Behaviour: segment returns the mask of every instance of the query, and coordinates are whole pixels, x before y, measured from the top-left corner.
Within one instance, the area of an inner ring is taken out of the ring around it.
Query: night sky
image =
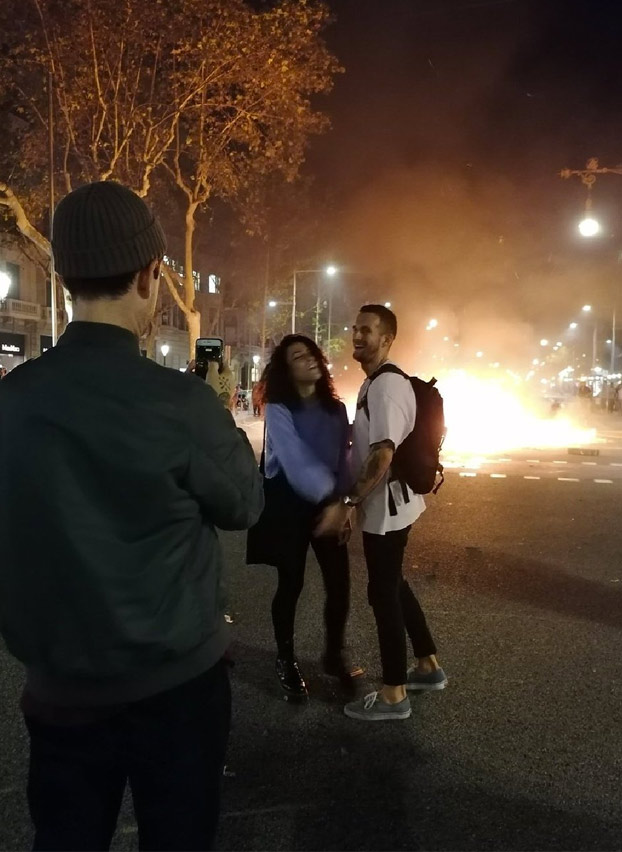
[[[557,175],[564,166],[582,168],[589,157],[598,157],[602,165],[622,164],[622,9],[611,0],[332,0],[336,21],[328,33],[328,42],[346,69],[322,105],[332,118],[332,131],[312,144],[307,165],[330,214],[326,245],[349,269],[374,273],[397,305],[408,305],[412,323],[419,324],[419,313],[446,311],[464,335],[466,325],[478,336],[481,327],[510,339],[558,333],[585,301],[592,301],[605,319],[622,280],[622,267],[616,262],[622,245],[622,176],[599,177],[594,189],[594,206],[605,227],[604,236],[587,245],[575,232],[587,195],[578,177],[565,182]]]

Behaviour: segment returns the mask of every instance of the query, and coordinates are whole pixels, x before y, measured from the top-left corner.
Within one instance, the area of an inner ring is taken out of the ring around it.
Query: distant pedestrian
[[[252,392],[253,416],[260,417],[263,415],[263,409],[264,381],[258,381],[253,385]]]
[[[230,691],[225,653],[230,642],[221,602],[221,554],[216,529],[245,529],[255,522],[263,506],[261,482],[252,449],[214,392],[202,379],[165,368],[140,355],[139,341],[155,311],[165,239],[158,222],[140,197],[118,183],[85,184],[62,200],[55,211],[52,242],[56,268],[73,300],[74,318],[54,348],[10,373],[0,390],[0,628],[9,651],[27,667],[22,706],[30,738],[28,797],[37,850],[106,850],[110,846],[127,780],[131,788],[141,850],[206,850],[212,847],[219,812],[219,790],[230,722]],[[223,392],[223,377],[215,369],[207,375]]]
[[[348,496],[326,508],[316,533],[320,535],[337,532],[350,524],[355,506],[359,509],[368,574],[368,598],[373,610],[377,626],[383,677],[382,689],[344,707],[347,716],[368,721],[408,718],[412,713],[407,691],[442,690],[448,681],[436,658],[436,647],[420,605],[403,575],[403,559],[410,529],[425,508],[423,496],[414,493],[405,483],[391,480],[391,465],[395,451],[415,426],[416,400],[410,381],[402,375],[388,372],[378,374],[379,369],[389,362],[389,353],[397,332],[397,320],[394,313],[382,305],[368,305],[361,308],[353,328],[354,359],[360,363],[367,377],[359,393],[353,436],[352,460],[356,481]],[[405,629],[410,639],[416,661],[408,670]]]
[[[307,696],[307,687],[295,653],[294,628],[297,602],[303,588],[308,547],[312,545],[322,573],[326,595],[324,614],[326,643],[322,660],[324,671],[349,684],[350,678],[363,673],[360,667],[349,665],[344,655],[344,638],[349,605],[350,582],[347,543],[348,533],[324,539],[313,538],[313,529],[323,505],[346,489],[349,474],[347,460],[349,427],[345,406],[337,399],[324,356],[313,340],[301,335],[287,335],[276,348],[263,374],[266,432],[263,465],[265,469],[265,509],[260,521],[248,534],[247,562],[268,564],[277,567],[278,583],[272,606],[272,618],[277,649],[276,671],[279,682],[286,695],[299,698]]]

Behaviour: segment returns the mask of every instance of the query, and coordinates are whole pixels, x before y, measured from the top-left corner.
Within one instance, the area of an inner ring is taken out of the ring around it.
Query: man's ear
[[[161,267],[161,261],[156,259],[138,273],[137,278],[137,291],[139,296],[144,299],[149,299],[155,282],[159,282]]]

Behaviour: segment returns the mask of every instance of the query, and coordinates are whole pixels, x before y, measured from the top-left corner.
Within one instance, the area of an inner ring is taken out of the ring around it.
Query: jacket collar
[[[103,323],[72,321],[68,326],[57,342],[58,346],[75,344],[105,347],[128,352],[135,355],[140,355],[140,350],[138,338],[132,332],[119,326]]]

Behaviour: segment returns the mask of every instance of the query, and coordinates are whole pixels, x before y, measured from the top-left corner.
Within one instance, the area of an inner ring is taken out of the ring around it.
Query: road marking
[[[594,466],[598,464],[595,462],[588,462],[584,461],[580,463],[583,465]]]
[[[490,478],[507,478],[507,475],[505,474],[494,473],[490,474]]]
[[[622,463],[610,463],[610,466],[622,467]]]
[[[604,479],[594,479],[595,484],[596,483],[607,484],[613,484],[613,482],[612,480]]]
[[[526,459],[526,463],[535,464],[541,463],[540,462],[540,460],[538,459]]]
[[[460,472],[459,475],[461,477],[476,477],[478,473],[470,472]]]
[[[577,478],[559,477],[558,476],[558,481],[578,482],[581,481]]]
[[[567,461],[565,460],[556,460],[552,462],[555,464],[567,464]]]
[[[495,461],[500,462],[510,462],[513,460],[510,458],[499,458]]]
[[[529,480],[539,480],[542,478],[539,476],[525,476],[522,478]]]

